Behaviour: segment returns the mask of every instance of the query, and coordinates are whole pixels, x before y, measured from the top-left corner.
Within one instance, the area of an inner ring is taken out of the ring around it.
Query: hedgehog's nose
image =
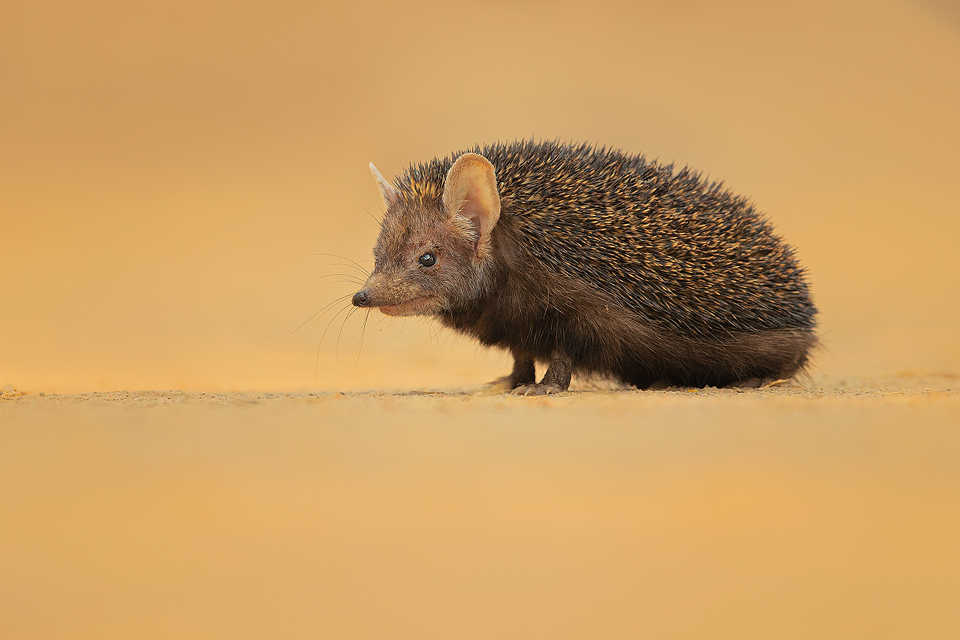
[[[368,294],[365,290],[361,290],[354,295],[352,301],[353,305],[359,307],[363,307],[367,306],[368,300]]]

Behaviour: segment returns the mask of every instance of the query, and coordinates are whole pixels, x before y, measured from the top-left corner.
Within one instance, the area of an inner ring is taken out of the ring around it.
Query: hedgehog
[[[513,371],[494,384],[525,396],[567,391],[573,374],[611,379],[642,389],[665,386],[718,387],[788,379],[805,370],[815,344],[816,310],[795,253],[747,199],[685,167],[680,169],[619,150],[585,144],[521,141],[482,146],[410,166],[391,184],[370,163],[385,209],[375,249],[375,269],[351,301],[356,307],[376,308],[388,316],[430,316],[457,332],[513,354]],[[536,381],[536,365],[547,366],[541,381]]]

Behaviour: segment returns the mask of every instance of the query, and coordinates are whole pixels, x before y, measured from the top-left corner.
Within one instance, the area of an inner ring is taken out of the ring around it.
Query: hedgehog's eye
[[[418,260],[419,264],[424,267],[431,267],[435,265],[437,260],[435,254],[428,252],[420,256]]]

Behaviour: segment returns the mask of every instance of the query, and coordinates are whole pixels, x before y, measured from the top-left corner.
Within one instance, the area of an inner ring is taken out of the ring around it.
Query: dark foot
[[[529,396],[553,394],[564,392],[566,390],[554,384],[542,383],[533,383],[516,387],[512,392],[515,395]]]
[[[552,353],[549,366],[543,378],[538,386],[551,387],[556,390],[551,392],[566,391],[569,387],[571,381],[572,369],[572,363],[571,359],[563,349],[559,348]],[[548,391],[544,393],[549,393],[552,391]]]
[[[571,380],[572,366],[571,360],[564,350],[558,349],[553,352],[548,369],[540,383],[535,383],[531,380],[527,383],[517,387],[512,392],[517,395],[544,395],[564,392],[568,389]]]

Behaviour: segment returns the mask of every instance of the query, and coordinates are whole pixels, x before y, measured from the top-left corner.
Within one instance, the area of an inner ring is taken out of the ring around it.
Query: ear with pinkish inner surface
[[[485,157],[474,153],[467,153],[458,158],[447,173],[444,184],[442,200],[445,209],[450,216],[459,216],[468,220],[476,234],[475,257],[479,260],[485,259],[490,252],[490,235],[499,218],[500,212],[500,203],[494,167]]]

